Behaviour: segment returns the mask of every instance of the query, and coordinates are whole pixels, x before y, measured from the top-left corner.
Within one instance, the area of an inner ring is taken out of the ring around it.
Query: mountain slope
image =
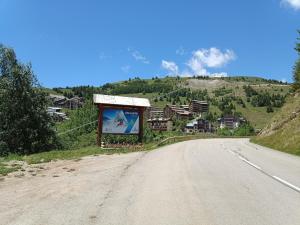
[[[137,77],[127,80],[114,83],[108,83],[98,87],[86,86],[59,88],[54,88],[50,91],[55,91],[59,94],[63,94],[66,96],[78,95],[88,99],[92,98],[92,93],[99,93],[113,95],[118,95],[136,97],[142,97],[150,99],[152,106],[163,108],[166,104],[187,105],[191,99],[202,100],[207,100],[210,104],[209,110],[213,115],[213,122],[224,113],[224,109],[232,106],[234,111],[239,113],[248,120],[255,129],[260,130],[268,123],[275,113],[279,110],[280,106],[274,106],[270,112],[266,104],[260,105],[256,105],[252,103],[253,98],[264,97],[265,93],[268,93],[270,99],[274,95],[285,96],[290,90],[290,85],[279,81],[266,79],[258,77],[241,76],[217,78],[199,76],[189,77],[167,77],[162,78],[154,77],[150,79],[142,79]],[[245,86],[251,86],[252,91],[256,92],[255,96],[250,96],[246,93]]]
[[[253,142],[267,146],[282,151],[298,155],[300,155],[300,93],[298,93],[293,96],[290,96],[287,100],[286,104],[275,114],[271,121],[262,131],[257,137],[253,139]]]

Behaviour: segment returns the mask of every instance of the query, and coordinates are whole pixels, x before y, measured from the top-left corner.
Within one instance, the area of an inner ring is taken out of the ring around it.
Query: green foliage
[[[102,90],[101,87],[97,87],[86,85],[88,86],[84,86],[72,87],[71,89],[75,96],[76,95],[80,97],[83,97],[88,100],[92,98],[93,94],[100,93],[98,94],[102,93],[105,94],[105,91]]]
[[[255,90],[249,85],[245,86],[243,86],[245,93],[247,98],[249,98],[253,96],[258,94],[256,90]]]
[[[19,168],[20,170],[20,166],[9,167],[6,165],[0,162],[0,175],[3,175],[4,176],[10,173],[18,170]]]
[[[138,144],[138,136],[136,135],[123,135],[107,134],[103,134],[102,139],[106,144]]]
[[[248,123],[245,123],[243,124],[235,130],[234,131],[234,136],[251,136],[255,134],[254,128]]]
[[[265,93],[259,93],[259,94],[252,97],[251,104],[255,107],[273,106],[274,107],[282,107],[285,101],[285,96],[278,94],[273,94],[271,95],[267,92],[263,92]]]
[[[295,49],[297,52],[299,57],[295,64],[294,69],[294,76],[293,74],[294,81],[293,88],[296,90],[300,90],[300,37],[296,39],[299,41],[296,45]],[[299,31],[298,30],[300,36],[300,29]]]
[[[173,130],[176,131],[183,131],[188,121],[189,120],[182,120],[174,118],[173,119]]]
[[[156,79],[152,82],[149,82],[145,80],[143,80],[139,78],[136,78],[129,81],[123,83],[109,84],[104,85],[102,88],[108,93],[116,95],[124,94],[141,93],[149,93],[160,92],[164,93],[171,92],[173,89],[173,84],[167,80],[164,80]]]
[[[233,115],[235,111],[235,106],[232,102],[232,97],[227,96],[223,98],[222,98],[218,105],[219,108],[223,115]]]
[[[220,136],[233,136],[233,130],[231,130],[228,128],[222,128],[224,129],[219,129],[217,130],[217,134]]]
[[[267,113],[275,112],[274,111],[273,109],[272,106],[269,105],[267,108]]]
[[[55,150],[47,152],[39,153],[23,157],[23,161],[24,160],[29,164],[36,164],[40,163],[49,162],[53,160],[69,160],[71,159],[76,160],[80,160],[81,158],[82,157],[92,155],[106,154],[123,153],[127,153],[137,151],[142,149],[129,148],[107,149],[100,148],[97,146],[93,145],[93,146],[84,147],[72,150],[65,150],[63,151],[59,150]]]
[[[97,108],[93,105],[92,101],[87,101],[82,108],[75,110],[70,112],[69,119],[63,123],[56,125],[58,126],[59,140],[63,149],[72,149],[92,145],[96,143],[96,137],[97,117],[98,113]]]
[[[244,108],[246,108],[246,104],[245,103],[241,97],[237,97],[236,99],[236,103],[240,105]]]
[[[210,113],[203,113],[202,118],[211,122],[216,122],[217,120],[217,115],[212,114],[214,113],[208,112]]]
[[[294,68],[294,81],[293,88],[296,90],[300,90],[300,57],[299,58],[296,62]],[[300,53],[298,54],[300,55]]]
[[[217,89],[212,92],[216,95],[214,96],[218,97],[223,96],[229,94],[233,92],[233,90],[231,89],[227,89],[224,87]]]
[[[28,154],[48,150],[56,146],[56,137],[53,124],[50,117],[47,113],[47,105],[46,94],[41,89],[31,69],[31,65],[26,65],[19,63],[13,50],[0,45],[0,141],[1,145],[0,150],[0,155],[9,153]]]

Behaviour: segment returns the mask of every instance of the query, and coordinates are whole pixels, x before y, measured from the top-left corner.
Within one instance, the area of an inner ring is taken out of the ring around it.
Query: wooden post
[[[99,108],[98,121],[97,138],[97,145],[100,146],[101,146],[102,131],[103,119],[103,110],[104,108],[102,104],[99,104]]]
[[[143,120],[144,108],[140,108],[139,111],[139,142],[143,143],[141,142],[143,142],[143,125],[144,121]]]

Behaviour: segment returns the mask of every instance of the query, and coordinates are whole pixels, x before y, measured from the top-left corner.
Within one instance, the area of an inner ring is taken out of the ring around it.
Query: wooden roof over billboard
[[[129,97],[119,96],[106,95],[98,94],[94,94],[93,96],[93,100],[94,104],[114,105],[123,106],[143,107],[151,107],[150,102],[148,99],[144,98]]]

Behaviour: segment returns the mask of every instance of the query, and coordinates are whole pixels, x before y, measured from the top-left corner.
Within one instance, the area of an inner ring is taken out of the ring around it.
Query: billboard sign
[[[139,134],[139,112],[130,110],[119,109],[105,108],[103,112],[103,118],[102,133],[111,134]]]

